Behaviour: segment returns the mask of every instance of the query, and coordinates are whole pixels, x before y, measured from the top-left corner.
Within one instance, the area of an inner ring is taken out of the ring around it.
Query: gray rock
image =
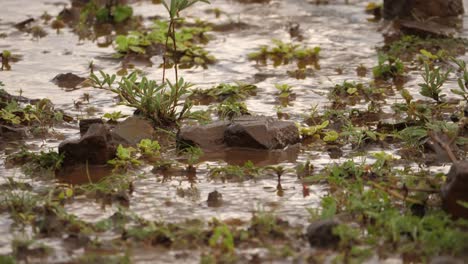
[[[258,149],[279,149],[284,148],[289,145],[298,143],[300,139],[299,131],[294,123],[290,121],[281,121],[266,117],[253,117],[247,116],[234,119],[232,122],[226,129],[224,135],[224,142],[229,147],[244,147]]]
[[[79,139],[71,139],[63,141],[58,148],[60,154],[64,154],[64,166],[79,164],[107,164],[107,161],[115,157],[117,145],[113,139],[108,127],[101,124],[92,124],[86,133]]]
[[[336,247],[340,241],[340,238],[332,232],[334,227],[339,226],[340,222],[336,220],[324,220],[320,221],[317,221],[310,224],[307,228],[306,236],[308,240],[311,247],[330,248]]]
[[[445,184],[441,189],[441,193],[443,208],[448,213],[457,218],[463,218],[468,219],[468,209],[459,204],[459,201],[468,203],[468,160],[460,161],[453,164],[447,176],[447,180]]]
[[[294,144],[299,143],[300,139],[298,130],[294,123],[289,121],[280,121],[272,118],[260,116],[246,116],[237,118],[230,121],[219,121],[208,125],[200,126],[185,127],[180,130],[178,136],[178,143],[182,148],[185,144],[192,145],[196,145],[204,149],[212,150],[215,149],[220,149],[228,147],[234,148],[238,147],[243,148],[272,150],[275,149],[281,149]]]
[[[464,13],[463,0],[384,0],[384,19],[405,18],[410,18],[414,15],[420,18],[429,17],[451,17],[460,15]]]
[[[463,264],[464,262],[463,260],[455,258],[456,257],[448,256],[438,256],[436,257],[435,257],[431,260],[430,264]]]
[[[183,127],[179,132],[177,138],[178,145],[182,148],[186,146],[191,146],[195,145],[200,147],[206,150],[216,150],[224,147],[224,132],[228,125],[229,125],[229,121],[218,121],[213,123],[205,125],[199,126],[195,126]]]
[[[123,143],[125,142],[131,145],[135,145],[139,143],[143,139],[152,139],[155,131],[151,121],[142,117],[136,116],[131,116],[122,122],[117,125],[112,131],[112,135],[114,139],[122,142]]]

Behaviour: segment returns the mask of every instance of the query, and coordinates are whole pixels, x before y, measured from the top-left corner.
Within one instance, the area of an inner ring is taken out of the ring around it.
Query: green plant
[[[155,80],[148,80],[145,76],[138,82],[136,73],[133,73],[121,79],[117,88],[103,88],[119,95],[122,104],[128,106],[136,108],[139,113],[153,121],[155,125],[162,126],[171,126],[176,125],[179,120],[186,118],[191,107],[191,102],[187,100],[183,103],[179,102],[182,97],[188,95],[188,90],[192,85],[184,81],[181,77],[176,84],[169,81],[158,85]],[[99,89],[103,85],[97,85]],[[105,81],[98,81],[102,84]]]
[[[440,68],[436,68],[431,70],[429,65],[425,62],[424,67],[425,71],[422,75],[424,83],[418,85],[422,88],[421,89],[420,94],[426,97],[433,99],[438,103],[440,103],[442,98],[446,95],[441,94],[442,90],[441,88],[442,86],[448,78],[449,74],[450,74],[450,70],[444,73],[440,73]]]
[[[458,83],[459,89],[451,89],[451,91],[455,94],[460,96],[466,101],[468,101],[468,71],[466,70],[466,66],[462,66],[463,72],[461,77],[459,78],[458,79]]]
[[[169,44],[169,39],[173,40],[172,41],[174,68],[175,77],[176,81],[176,88],[175,86],[176,98],[179,91],[178,83],[179,77],[178,79],[177,58],[176,56],[177,52],[177,43],[175,27],[176,20],[178,19],[180,12],[186,9],[194,4],[198,2],[211,3],[207,0],[171,0],[169,5],[164,1],[162,2],[168,13],[170,18],[169,23],[167,30],[167,34],[165,38],[165,45],[166,49],[165,53],[167,53],[168,48],[170,43]],[[165,75],[167,55],[164,53],[163,58],[164,62],[163,69],[162,83],[165,83],[166,79],[165,80]]]

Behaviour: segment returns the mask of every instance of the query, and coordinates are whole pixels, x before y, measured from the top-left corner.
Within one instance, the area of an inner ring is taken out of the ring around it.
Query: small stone
[[[207,203],[209,207],[217,207],[221,206],[223,201],[222,198],[222,194],[215,190],[215,191],[209,193],[208,196]]]
[[[64,74],[59,74],[52,79],[52,82],[56,84],[58,86],[62,88],[75,89],[81,83],[87,79],[76,75],[72,73],[66,73]]]
[[[317,221],[310,224],[307,228],[306,235],[311,247],[329,248],[333,248],[337,246],[340,241],[340,238],[332,232],[334,228],[340,224],[338,220],[323,220],[321,221]]]

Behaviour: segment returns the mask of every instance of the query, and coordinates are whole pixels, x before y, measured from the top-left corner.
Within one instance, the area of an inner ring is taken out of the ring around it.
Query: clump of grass
[[[401,78],[404,74],[404,66],[401,60],[397,58],[391,57],[388,56],[383,54],[379,54],[378,62],[377,66],[373,68],[373,74],[375,79],[387,80],[391,79],[396,80],[394,79]]]
[[[209,177],[214,180],[220,180],[224,182],[227,181],[232,181],[236,182],[243,181],[247,179],[254,179],[259,176],[261,170],[252,163],[253,162],[247,161],[243,166],[233,165],[228,165],[220,167],[216,166],[217,167],[208,167],[209,171]]]
[[[210,103],[214,101],[220,102],[228,100],[232,100],[236,101],[245,99],[248,96],[256,94],[257,86],[250,84],[239,83],[233,84],[222,83],[218,85],[208,89],[195,89],[192,93],[190,97],[197,100],[202,102],[206,101]]]
[[[235,101],[228,100],[221,103],[217,106],[217,112],[221,119],[233,119],[233,118],[245,115],[250,115],[250,113],[245,103],[236,101]]]
[[[299,69],[303,69],[310,65],[315,65],[319,59],[320,47],[309,48],[303,47],[301,49],[300,45],[291,43],[285,43],[279,40],[273,40],[273,44],[276,45],[272,47],[266,46],[261,46],[257,52],[251,53],[248,55],[249,59],[257,61],[259,63],[266,64],[268,60],[272,60],[274,67],[279,66],[283,64],[288,64],[294,61],[296,62]]]
[[[419,54],[422,49],[433,54],[438,54],[440,50],[445,50],[448,56],[454,56],[463,54],[467,45],[467,41],[463,39],[453,38],[432,38],[430,37],[424,38],[412,35],[404,35],[401,39],[397,40],[385,45],[381,50],[389,56],[393,57],[398,58],[405,61],[409,61],[413,59],[413,57]]]

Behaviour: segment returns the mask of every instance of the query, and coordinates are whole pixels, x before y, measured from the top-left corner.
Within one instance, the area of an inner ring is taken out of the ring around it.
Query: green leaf
[[[133,10],[130,6],[124,5],[120,5],[116,6],[113,12],[114,21],[117,23],[119,23],[124,21],[130,18],[133,14]]]

